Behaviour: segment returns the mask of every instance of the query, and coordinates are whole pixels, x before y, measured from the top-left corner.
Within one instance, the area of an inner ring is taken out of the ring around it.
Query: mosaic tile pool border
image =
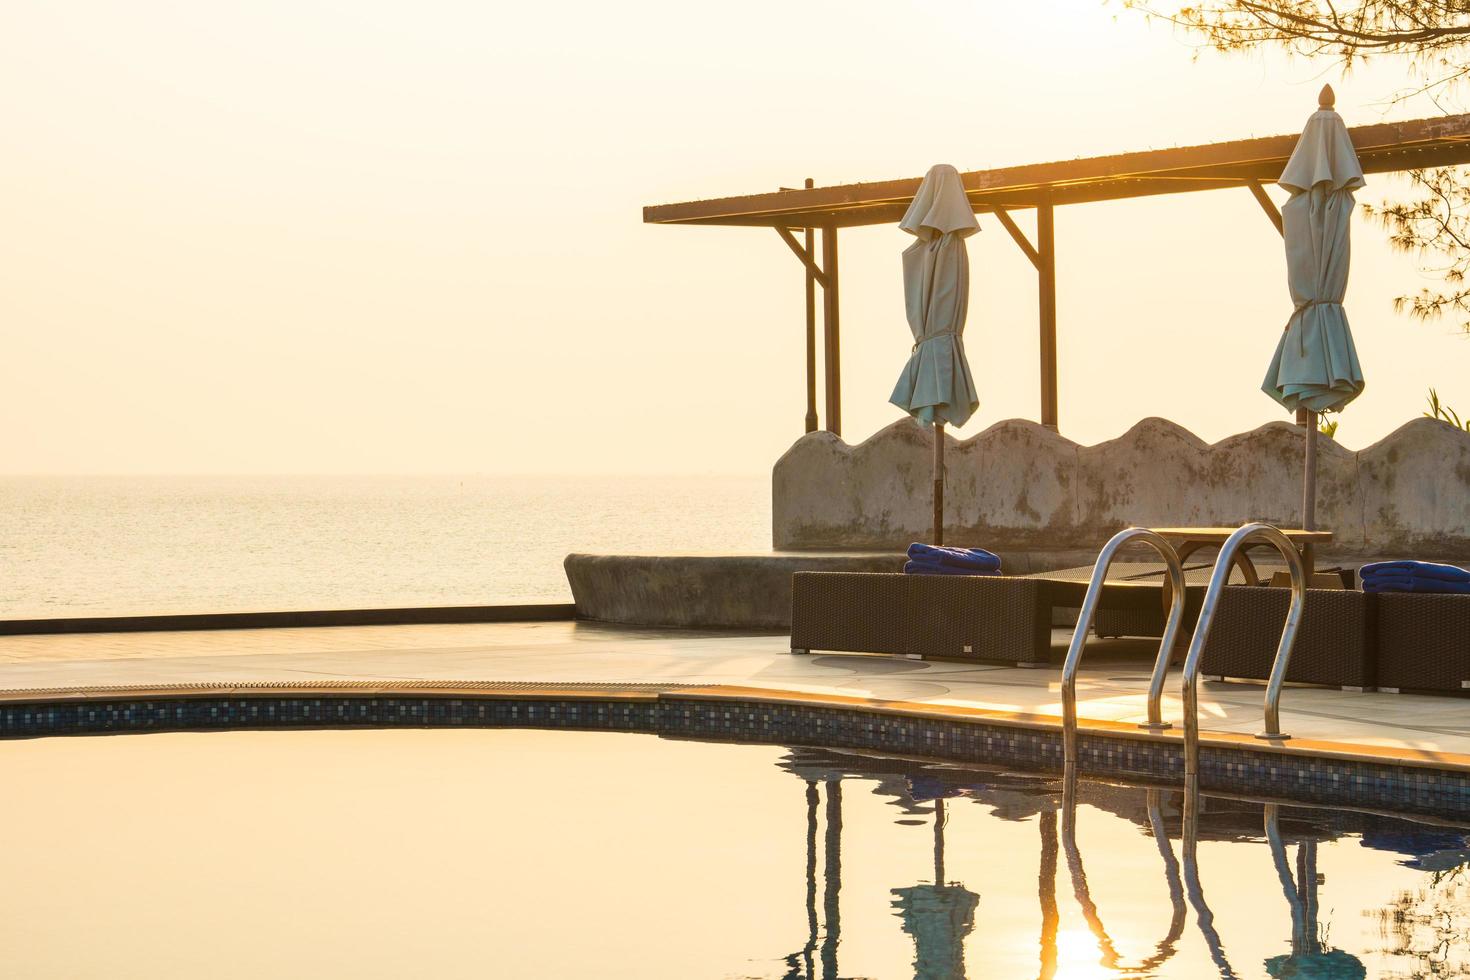
[[[849,749],[1047,772],[1060,771],[1062,756],[1060,730],[967,718],[917,717],[853,707],[726,697],[709,699],[673,692],[597,692],[591,689],[560,694],[507,691],[491,694],[260,693],[244,696],[206,694],[162,696],[131,695],[0,702],[0,737],[288,728],[503,727],[641,732],[672,737]],[[1452,819],[1470,819],[1470,773],[1397,764],[1276,754],[1205,743],[1201,755],[1201,789],[1253,794],[1318,805],[1341,805]],[[1182,782],[1182,753],[1178,742],[1138,740],[1083,732],[1079,741],[1082,774]]]

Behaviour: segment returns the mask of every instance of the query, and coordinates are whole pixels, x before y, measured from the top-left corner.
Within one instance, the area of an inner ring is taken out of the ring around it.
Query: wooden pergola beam
[[[1243,186],[1248,180],[1267,181],[1277,178],[1297,141],[1298,133],[1237,141],[1120,154],[962,173],[961,178],[972,206],[980,210],[995,204],[1014,209],[1035,207],[1043,188],[1050,188],[1054,205]],[[918,188],[920,177],[777,192],[646,207],[643,214],[646,223],[785,226],[790,228],[848,227],[897,221]],[[1470,163],[1470,114],[1353,127],[1349,131],[1365,174]]]

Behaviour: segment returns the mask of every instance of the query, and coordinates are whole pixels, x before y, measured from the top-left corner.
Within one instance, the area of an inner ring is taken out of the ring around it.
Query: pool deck
[[[787,636],[616,627],[584,622],[509,623],[231,630],[0,637],[0,699],[15,699],[40,689],[83,689],[92,697],[108,689],[196,685],[220,688],[248,684],[320,685],[429,683],[647,685],[737,691],[775,698],[883,706],[914,712],[1010,720],[1023,725],[1056,726],[1060,716],[1059,670],[908,660],[889,656],[838,654],[791,655]],[[1289,685],[1282,697],[1282,724],[1292,750],[1354,755],[1462,770],[1470,769],[1470,699],[1352,692]],[[1122,731],[1142,720],[1154,641],[1115,640],[1089,644],[1087,665],[1078,677],[1079,715],[1089,727]],[[1261,727],[1263,687],[1254,682],[1201,683],[1201,729],[1223,741],[1246,742]],[[1179,725],[1178,671],[1166,687],[1163,716]],[[1065,645],[1069,632],[1057,630],[1053,644]]]

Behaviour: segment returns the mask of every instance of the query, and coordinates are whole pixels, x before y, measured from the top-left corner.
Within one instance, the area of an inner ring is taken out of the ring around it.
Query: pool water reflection
[[[641,735],[483,730],[208,733],[0,742],[0,767],[13,804],[0,812],[5,888],[0,889],[0,952],[13,976],[700,977],[820,978],[1405,977],[1470,975],[1470,848],[1465,827],[1426,825],[1378,815],[1205,796],[1190,804],[1179,791],[856,756],[806,749],[682,742]]]

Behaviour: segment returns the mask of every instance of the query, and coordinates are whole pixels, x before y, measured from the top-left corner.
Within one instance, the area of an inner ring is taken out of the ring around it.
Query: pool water
[[[1180,793],[1083,780],[1069,814],[1056,779],[789,748],[684,742],[630,734],[487,730],[252,732],[46,739],[0,742],[0,765],[9,804],[0,811],[0,960],[8,977],[528,977],[761,978],[1455,977],[1470,974],[1470,852],[1465,830],[1377,816],[1204,797],[1197,826],[1197,863],[1183,860]]]

